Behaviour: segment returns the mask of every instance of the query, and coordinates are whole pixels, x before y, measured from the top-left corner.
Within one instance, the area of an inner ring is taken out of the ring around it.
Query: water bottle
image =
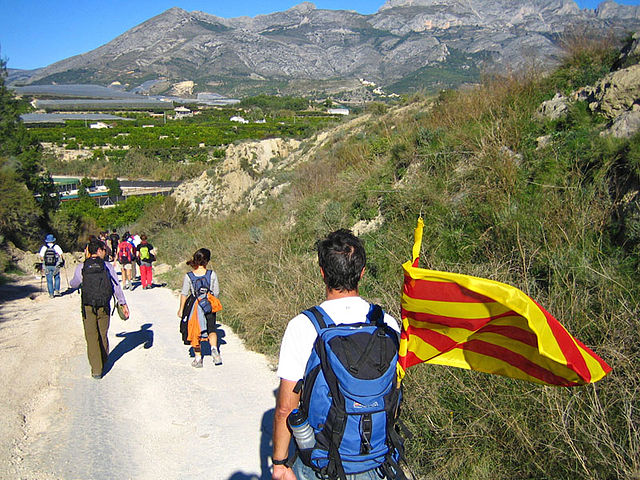
[[[297,444],[300,450],[310,449],[314,447],[316,443],[316,441],[313,429],[304,416],[298,409],[294,409],[290,414],[288,418],[289,427],[290,426]]]

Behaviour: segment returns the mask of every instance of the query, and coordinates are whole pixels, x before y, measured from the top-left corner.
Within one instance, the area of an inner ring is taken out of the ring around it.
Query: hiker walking
[[[397,468],[397,455],[391,437],[398,434],[392,431],[400,396],[395,382],[399,328],[396,320],[359,296],[358,284],[365,271],[366,255],[362,242],[349,231],[342,229],[332,233],[317,243],[320,274],[325,283],[326,297],[324,302],[294,317],[288,324],[282,340],[277,373],[281,380],[276,399],[273,436],[273,480],[314,480],[318,478],[358,480],[405,478]],[[297,441],[295,458],[288,459],[292,430]],[[348,388],[353,397],[345,398],[343,386],[347,377],[351,382]],[[364,392],[358,389],[367,384]]]
[[[134,253],[137,252],[137,246],[139,242],[137,244],[136,239],[136,235],[135,234],[133,235],[126,231],[125,236],[127,237],[127,241],[132,245],[134,252]],[[137,258],[136,261],[132,262],[131,269],[131,278],[132,280],[136,280],[138,276],[137,271]],[[139,241],[139,236],[138,239]]]
[[[109,239],[108,233],[109,232],[105,231],[104,232],[100,232],[99,236],[99,240],[103,242],[105,245],[106,254],[105,257],[105,261],[112,262],[113,260],[114,252],[111,247]]]
[[[118,263],[120,264],[123,289],[132,289],[133,271],[133,267],[136,257],[135,249],[129,241],[129,234],[125,233],[122,238],[122,241],[118,244],[117,253]]]
[[[60,246],[56,244],[56,239],[52,234],[48,234],[44,240],[45,244],[40,248],[39,255],[42,260],[44,272],[46,276],[47,286],[50,299],[51,298],[60,296],[60,270],[64,265],[63,251]]]
[[[116,265],[117,257],[117,253],[120,237],[117,232],[116,229],[113,229],[111,234],[110,234],[108,239],[110,244],[112,255],[112,261],[114,268]]]
[[[77,266],[70,284],[72,288],[81,287],[81,303],[82,315],[85,337],[87,344],[87,353],[93,379],[101,379],[109,353],[108,332],[110,321],[110,305],[111,297],[115,295],[115,299],[122,307],[126,319],[129,317],[129,310],[115,271],[112,265],[105,261],[106,250],[104,242],[95,239],[89,242],[87,249],[89,256],[83,263]]]
[[[196,354],[191,366],[198,368],[203,367],[202,350],[202,343],[209,344],[214,365],[222,365],[222,360],[218,348],[216,328],[216,312],[221,309],[220,303],[217,299],[219,292],[218,278],[215,272],[206,268],[210,260],[210,251],[203,247],[194,253],[192,259],[186,262],[193,270],[185,275],[181,292],[178,316],[181,320],[181,330],[184,343],[190,344]]]
[[[147,235],[145,234],[141,235],[141,241],[137,247],[137,259],[140,270],[142,289],[148,289],[152,288],[152,281],[153,277],[152,272],[152,263],[156,259],[154,247],[147,241]]]

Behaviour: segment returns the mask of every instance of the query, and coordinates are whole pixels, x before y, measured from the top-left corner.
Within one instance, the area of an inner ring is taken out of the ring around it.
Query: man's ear
[[[320,268],[321,275],[324,281],[325,278],[325,273],[323,268],[321,266]]]
[[[363,268],[360,274],[360,280],[362,279],[365,273],[366,267],[363,267]]]

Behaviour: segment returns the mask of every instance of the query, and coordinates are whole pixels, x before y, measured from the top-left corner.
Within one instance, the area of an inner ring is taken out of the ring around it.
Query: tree
[[[114,179],[108,179],[104,181],[104,185],[108,188],[108,195],[111,197],[117,197],[122,195],[122,189],[121,189],[119,180],[116,178],[112,178]]]
[[[42,213],[32,194],[21,181],[20,177],[13,170],[0,168],[0,201],[0,234],[4,240],[10,240],[15,244],[24,248],[30,246],[30,240],[37,239],[39,228],[38,223]]]
[[[84,177],[80,182],[78,190],[78,198],[81,200],[85,199],[89,199],[90,197],[88,190],[92,185],[92,180],[86,177]]]
[[[60,201],[53,180],[49,174],[43,171],[41,164],[42,158],[40,152],[35,149],[30,149],[22,152],[17,158],[17,165],[16,170],[20,175],[29,190],[34,194],[44,213],[47,215],[58,208]]]
[[[22,178],[26,186],[35,196],[45,215],[59,206],[59,202],[53,182],[49,174],[42,169],[42,159],[38,142],[32,139],[20,119],[20,113],[25,109],[24,102],[19,102],[5,84],[6,73],[6,61],[0,58],[0,156],[12,160],[5,164],[5,168],[11,166]]]
[[[6,73],[6,61],[0,58],[0,155],[5,156],[16,155],[21,152],[20,143],[18,140],[20,137],[18,130],[20,125],[18,102],[13,95],[7,88],[5,84]]]

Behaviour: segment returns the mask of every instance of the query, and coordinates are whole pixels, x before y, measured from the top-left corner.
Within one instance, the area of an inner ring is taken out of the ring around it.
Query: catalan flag
[[[485,372],[547,385],[574,386],[597,382],[612,369],[592,351],[575,338],[547,311],[519,289],[496,281],[465,275],[424,269],[417,267],[422,240],[423,222],[420,218],[416,229],[412,260],[403,265],[405,278],[402,299],[402,327],[398,376],[402,379],[407,368],[420,363],[445,365]]]

